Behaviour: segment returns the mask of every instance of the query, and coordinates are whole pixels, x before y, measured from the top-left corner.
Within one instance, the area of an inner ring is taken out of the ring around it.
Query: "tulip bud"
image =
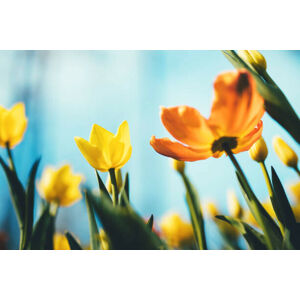
[[[183,172],[184,174],[185,167],[185,163],[184,161],[180,161],[175,159],[172,159],[172,166],[174,170],[182,174]]]
[[[273,138],[273,146],[276,153],[280,160],[287,166],[297,169],[298,160],[298,156],[297,155],[291,147],[282,139],[278,136]]]
[[[243,214],[243,210],[234,191],[231,190],[227,192],[227,201],[228,209],[230,216],[234,217],[235,218],[241,218]]]
[[[213,218],[218,215],[219,215],[219,213],[218,209],[214,203],[212,202],[208,202],[206,205],[206,210],[211,218]]]
[[[264,57],[259,51],[255,50],[239,50],[238,53],[239,56],[251,67],[258,72],[265,71],[266,71],[267,65],[266,61]]]
[[[259,137],[261,138],[250,148],[249,153],[250,157],[255,161],[259,163],[264,162],[268,154],[268,149],[264,140],[263,137]]]

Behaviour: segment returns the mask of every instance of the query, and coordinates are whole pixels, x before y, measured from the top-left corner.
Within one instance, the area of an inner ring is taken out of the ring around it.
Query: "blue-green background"
[[[170,211],[181,213],[184,217],[188,216],[184,198],[184,189],[180,179],[170,166],[170,160],[157,154],[148,143],[152,135],[160,137],[169,136],[159,119],[159,105],[170,106],[184,104],[196,107],[207,117],[209,113],[213,95],[213,81],[220,72],[234,69],[219,51],[0,51],[0,104],[9,108],[14,102],[25,101],[29,121],[28,129],[23,142],[13,150],[21,179],[25,182],[31,165],[37,156],[43,156],[39,176],[44,166],[49,164],[58,166],[66,162],[71,163],[75,171],[82,173],[91,187],[97,186],[93,170],[87,163],[75,145],[74,136],[87,138],[94,122],[114,132],[124,119],[129,122],[133,151],[132,156],[125,168],[130,174],[132,203],[142,216],[149,217],[152,212],[158,224],[164,214]],[[226,214],[226,191],[234,188],[244,205],[244,201],[238,189],[232,166],[226,157],[188,163],[187,170],[188,174],[200,193],[202,203],[212,200],[217,202],[221,210]],[[269,73],[285,93],[297,112],[300,112],[300,51],[262,51],[267,60]],[[273,164],[282,180],[285,184],[298,180],[296,173],[284,166],[275,155],[271,145],[272,137],[276,134],[281,135],[299,154],[299,147],[285,131],[267,115],[265,114],[263,135],[269,147],[268,167]],[[84,202],[80,201],[72,207],[60,209],[57,224],[57,231],[72,230],[84,244],[88,242],[88,225]],[[9,248],[16,248],[18,243],[18,229],[14,212],[10,201],[5,176],[0,171],[0,228],[9,233]],[[259,166],[250,159],[248,153],[242,153],[237,156],[261,201],[267,198],[267,192]],[[220,247],[220,239],[212,222],[207,222],[208,244],[213,249]],[[1,149],[0,154],[6,156],[5,150]],[[104,181],[107,174],[102,174]]]

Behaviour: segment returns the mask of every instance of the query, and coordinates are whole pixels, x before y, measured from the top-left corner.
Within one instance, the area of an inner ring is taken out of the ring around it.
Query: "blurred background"
[[[152,213],[158,226],[162,216],[169,212],[178,212],[188,220],[188,213],[184,197],[184,188],[180,178],[171,167],[169,159],[157,154],[149,144],[151,136],[163,137],[169,136],[159,119],[159,105],[170,106],[184,104],[196,107],[208,118],[213,96],[213,82],[218,73],[234,69],[220,51],[0,51],[0,104],[6,107],[12,107],[13,103],[21,101],[25,103],[29,123],[23,142],[13,150],[18,172],[23,182],[25,182],[32,164],[38,156],[42,157],[39,176],[46,165],[58,166],[67,162],[71,164],[75,173],[82,173],[90,187],[97,188],[97,183],[94,171],[80,153],[74,141],[74,135],[88,139],[92,124],[96,123],[114,133],[124,119],[129,122],[133,151],[131,159],[124,169],[130,173],[131,197],[133,205],[141,215],[148,218]],[[222,212],[227,214],[226,194],[229,189],[235,190],[243,206],[246,206],[239,190],[231,163],[224,155],[219,159],[211,158],[207,160],[187,164],[187,173],[198,190],[203,204],[209,201],[215,201]],[[268,63],[268,72],[284,92],[298,114],[300,110],[300,51],[261,51]],[[299,147],[287,133],[266,114],[263,118],[264,122],[263,134],[269,149],[269,155],[266,162],[268,169],[273,164],[285,186],[298,180],[296,173],[282,165],[271,146],[273,135],[280,135],[299,153]],[[71,230],[84,243],[88,243],[89,238],[88,223],[84,201],[80,201],[73,206],[60,209],[57,222],[57,231]],[[16,248],[18,244],[18,228],[15,214],[10,200],[6,179],[1,168],[0,175],[0,230],[8,233],[8,248]],[[267,199],[267,191],[259,165],[252,161],[247,153],[236,155],[261,201]],[[220,247],[220,237],[213,223],[207,219],[208,246],[211,250]],[[6,157],[5,149],[0,149],[0,155]],[[106,180],[107,174],[101,173],[102,179]]]

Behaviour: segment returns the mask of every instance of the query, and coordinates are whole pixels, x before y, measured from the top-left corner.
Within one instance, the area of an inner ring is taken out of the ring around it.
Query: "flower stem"
[[[110,169],[109,170],[109,171],[111,182],[113,186],[113,205],[115,205],[115,207],[118,203],[118,188],[115,174],[115,170],[116,169],[112,168]]]
[[[272,198],[274,194],[271,181],[268,173],[264,162],[261,162],[259,163],[262,169],[262,170],[266,183],[270,198],[271,196]]]
[[[14,163],[12,154],[9,144],[9,142],[6,143],[6,148],[9,160],[9,164],[12,171],[13,170],[15,173],[16,171]]]

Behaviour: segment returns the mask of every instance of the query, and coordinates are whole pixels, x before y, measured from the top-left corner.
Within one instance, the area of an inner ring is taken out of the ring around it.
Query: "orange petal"
[[[200,147],[205,146],[212,143],[214,139],[214,134],[210,129],[205,118],[201,115],[197,109],[187,106],[180,106],[172,107],[168,108],[162,107],[161,110],[161,118],[162,122],[171,135],[176,139],[185,144],[195,147]]]
[[[240,70],[238,71],[227,72],[218,76],[214,84],[215,93],[215,97],[211,111],[209,122],[210,126],[220,132],[221,135],[238,137],[246,135],[251,132],[262,117],[264,113],[264,101],[257,91],[255,82],[250,73],[245,70]]]
[[[248,151],[251,147],[261,136],[263,128],[263,122],[260,120],[256,128],[252,130],[249,134],[243,137],[238,139],[238,144],[236,148],[231,151],[234,153],[239,153],[244,151]]]
[[[156,139],[153,135],[150,141],[150,144],[154,149],[157,152],[165,156],[167,156],[178,160],[187,161],[194,161],[201,160],[209,158],[212,154],[212,153],[209,146],[205,148],[201,149],[195,149],[191,147],[185,146],[177,142],[171,141],[170,139],[166,138]]]

